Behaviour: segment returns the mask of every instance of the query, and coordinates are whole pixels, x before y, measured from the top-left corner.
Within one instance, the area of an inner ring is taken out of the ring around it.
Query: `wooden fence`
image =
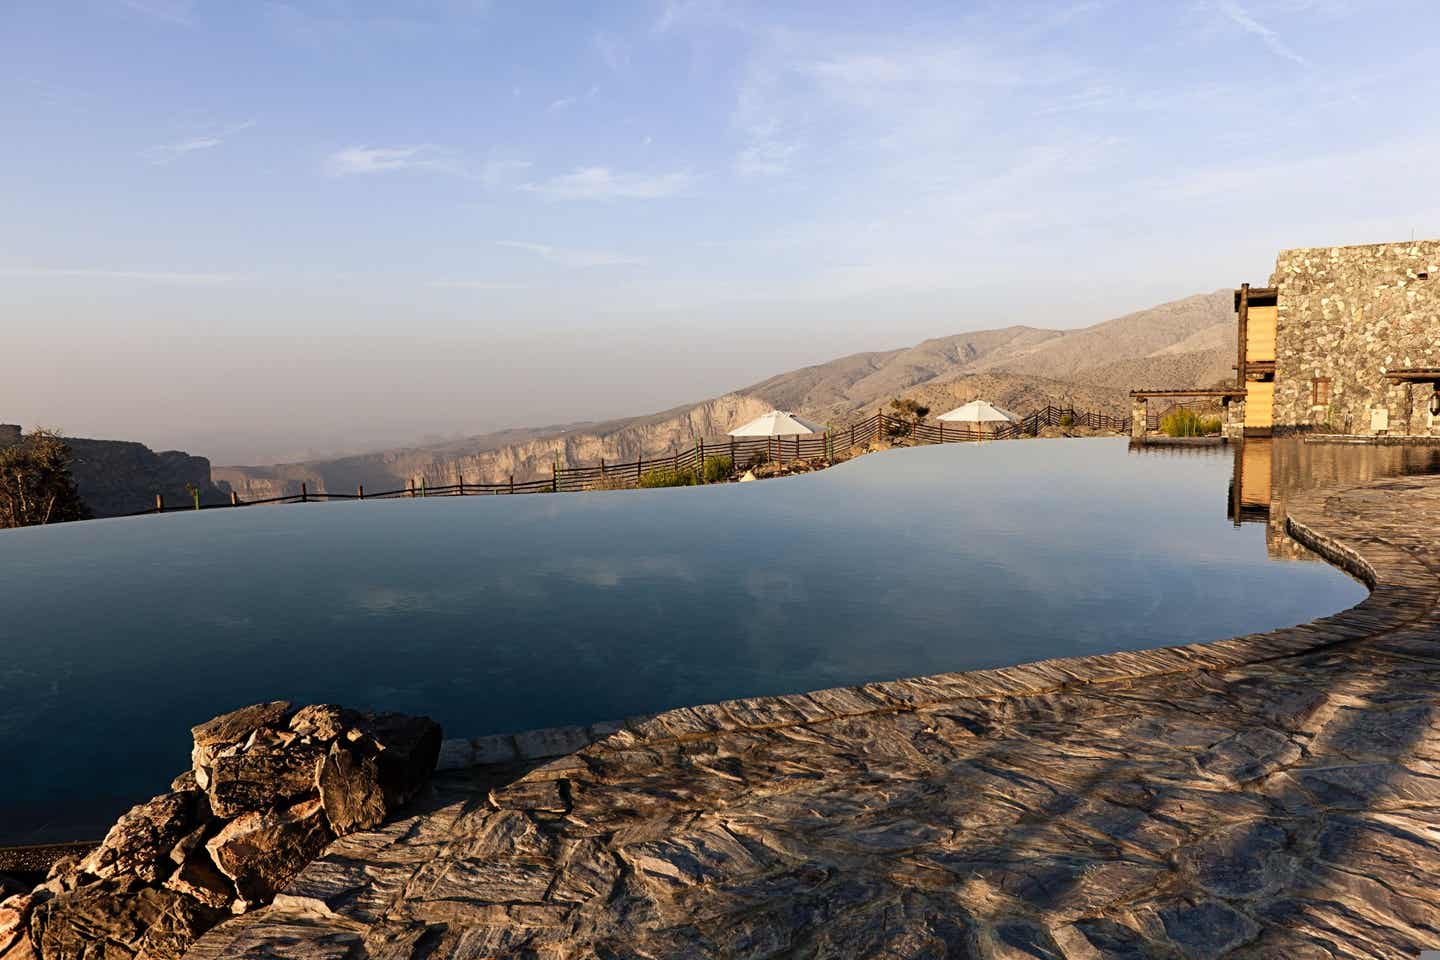
[[[782,463],[798,460],[831,462],[855,448],[879,440],[907,440],[924,444],[1010,439],[1035,435],[1044,427],[1078,427],[1128,433],[1131,420],[1050,405],[1017,421],[980,429],[939,423],[918,423],[879,412],[860,422],[818,434],[787,437],[726,438],[718,441],[699,440],[693,447],[664,456],[586,466],[553,466],[550,477],[486,483],[459,481],[452,484],[429,486],[422,480],[403,488],[369,493],[361,485],[355,493],[310,492],[302,482],[301,493],[256,500],[242,500],[233,494],[229,504],[167,504],[157,495],[155,507],[141,514],[270,504],[444,496],[505,495],[635,488],[641,486],[647,475],[665,471],[703,473],[706,461],[727,457],[735,469],[773,460]]]

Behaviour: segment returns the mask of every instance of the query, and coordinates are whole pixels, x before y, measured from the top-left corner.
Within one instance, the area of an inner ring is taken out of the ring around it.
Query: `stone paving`
[[[189,958],[346,958],[968,957],[1027,958],[1409,957],[1440,944],[1440,546],[1432,531],[1440,510],[1440,478],[1406,478],[1291,501],[1290,533],[1374,587],[1359,607],[1303,626],[1209,644],[1067,660],[676,710],[611,728],[574,729],[447,745],[451,772],[438,776],[431,795],[410,817],[335,842],[267,907],[217,926],[191,949]]]

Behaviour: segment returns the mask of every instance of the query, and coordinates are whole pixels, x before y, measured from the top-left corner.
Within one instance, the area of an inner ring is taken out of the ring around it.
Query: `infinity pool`
[[[188,763],[190,725],[242,704],[277,698],[430,714],[456,736],[625,717],[680,705],[1067,656],[1216,639],[1301,622],[1357,603],[1365,589],[1326,564],[1268,561],[1263,524],[1234,527],[1226,518],[1230,455],[1170,457],[1130,454],[1124,440],[1051,440],[931,447],[872,456],[812,476],[716,487],[517,497],[440,498],[264,507],[100,521],[0,533],[0,772],[0,843],[97,837],[125,807],[162,790]]]

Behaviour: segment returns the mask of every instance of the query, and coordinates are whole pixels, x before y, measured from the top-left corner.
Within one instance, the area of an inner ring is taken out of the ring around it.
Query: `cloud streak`
[[[250,120],[231,126],[215,134],[190,137],[171,144],[156,145],[141,151],[140,156],[152,165],[163,165],[168,164],[190,153],[212,149],[221,145],[230,137],[255,126],[257,121]]]
[[[477,280],[469,279],[441,279],[426,283],[427,287],[437,289],[458,289],[492,291],[518,290],[526,289],[525,285],[498,281]]]
[[[658,199],[682,195],[689,192],[696,178],[687,173],[644,174],[615,172],[606,167],[593,166],[578,168],[569,174],[559,175],[544,181],[525,184],[520,189],[555,199],[615,200],[620,199]]]
[[[1275,31],[1256,20],[1243,6],[1233,0],[1222,0],[1219,5],[1219,10],[1226,18],[1249,34],[1259,37],[1269,50],[1282,58],[1301,65],[1307,65],[1308,61],[1283,41]]]
[[[351,146],[332,153],[327,159],[326,168],[332,175],[341,176],[379,174],[418,170],[449,172],[459,172],[460,168],[452,151],[432,144],[420,144],[407,146],[389,147]]]
[[[0,268],[0,276],[37,279],[108,280],[134,281],[150,283],[194,286],[199,285],[215,285],[229,283],[235,279],[234,275],[214,273],[158,272],[75,268]]]
[[[546,244],[511,240],[496,241],[497,246],[524,251],[536,255],[549,262],[571,267],[591,267],[629,265],[639,265],[646,262],[643,258],[611,252],[560,247]]]

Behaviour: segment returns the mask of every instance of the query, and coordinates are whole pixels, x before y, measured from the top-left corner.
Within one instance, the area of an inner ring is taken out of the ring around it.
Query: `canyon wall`
[[[310,492],[353,493],[362,483],[369,493],[402,488],[411,480],[433,486],[465,482],[500,483],[513,476],[517,481],[548,477],[557,460],[560,466],[617,462],[687,448],[701,438],[722,439],[729,430],[767,411],[770,405],[755,396],[730,394],[701,403],[643,418],[593,425],[490,447],[480,440],[468,449],[459,444],[436,448],[398,450],[314,463],[283,464],[267,467],[216,467],[215,478],[235,490],[242,500],[257,500],[299,493],[302,481]]]

